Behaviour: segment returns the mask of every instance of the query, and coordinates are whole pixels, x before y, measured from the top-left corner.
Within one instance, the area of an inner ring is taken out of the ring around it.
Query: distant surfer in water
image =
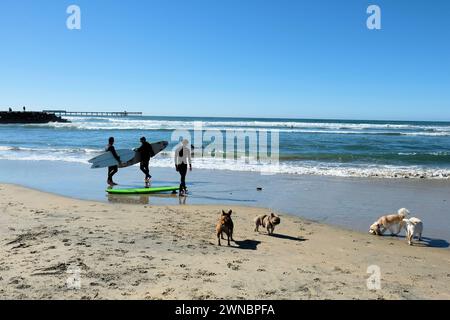
[[[179,147],[175,151],[175,163],[176,171],[181,175],[181,181],[179,191],[179,195],[185,195],[187,192],[186,184],[185,180],[188,169],[188,164],[191,172],[192,170],[191,150],[188,147],[189,141],[186,139],[184,139]]]
[[[140,153],[141,160],[140,163],[140,169],[145,175],[145,183],[147,184],[150,182],[151,176],[149,172],[149,164],[150,158],[155,155],[154,154],[152,146],[147,142],[145,137],[140,138],[141,145],[138,149],[134,150]]]
[[[104,151],[111,152],[113,156],[117,161],[119,165],[122,163],[120,158],[117,153],[114,146],[114,137],[109,137],[109,142]],[[118,165],[114,165],[116,166],[112,166],[108,167],[108,178],[107,183],[111,186],[117,185],[117,184],[113,182],[113,177],[118,171]]]

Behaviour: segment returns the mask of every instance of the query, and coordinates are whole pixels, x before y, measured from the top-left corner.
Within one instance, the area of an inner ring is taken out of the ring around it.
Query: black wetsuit
[[[186,177],[188,169],[188,165],[186,163],[182,163],[178,165],[178,171],[180,174],[181,178],[179,190],[181,193],[181,191],[186,192]]]
[[[154,154],[152,147],[148,142],[143,142],[141,146],[136,150],[140,153],[141,159],[140,165],[140,169],[145,175],[145,179],[149,179],[152,177],[151,176],[149,172],[149,164],[150,158],[155,155]]]
[[[116,166],[112,166],[108,167],[108,182],[112,181],[113,176],[118,172],[118,165],[114,165]],[[106,148],[107,153],[108,152],[111,152],[113,156],[118,162],[119,163],[121,163],[121,160],[116,151],[114,146],[110,145],[109,144]]]
[[[188,170],[188,163],[191,164],[191,160],[190,151],[189,149],[183,146],[180,146],[176,151],[175,162],[178,173],[179,172],[181,180],[180,183],[179,192],[186,192],[187,188],[186,187],[186,177]],[[184,153],[186,152],[187,154]]]

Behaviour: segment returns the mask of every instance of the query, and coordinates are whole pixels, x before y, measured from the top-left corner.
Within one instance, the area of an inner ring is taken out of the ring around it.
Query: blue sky
[[[450,120],[450,1],[362,0],[325,1],[277,0],[132,0],[128,1],[86,0],[60,1],[50,0],[1,0],[0,8],[0,107],[27,105],[30,109],[59,108],[70,110],[117,110],[142,111],[151,115],[222,116],[431,120]],[[369,4],[378,4],[382,11],[382,30],[373,31],[366,28],[366,10]],[[71,4],[79,4],[82,14],[82,29],[78,31],[66,29],[67,7]]]

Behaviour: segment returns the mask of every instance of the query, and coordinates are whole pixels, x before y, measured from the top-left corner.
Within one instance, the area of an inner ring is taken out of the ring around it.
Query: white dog
[[[405,222],[406,233],[406,237],[409,245],[412,245],[412,241],[416,235],[421,242],[423,229],[423,224],[421,220],[417,218],[413,217],[412,217],[408,219],[403,219],[404,224]]]

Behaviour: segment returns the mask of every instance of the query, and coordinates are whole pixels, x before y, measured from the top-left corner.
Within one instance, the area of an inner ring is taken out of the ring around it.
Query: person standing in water
[[[187,193],[186,182],[185,180],[188,169],[188,164],[190,171],[192,171],[191,149],[188,147],[189,141],[186,139],[184,139],[179,147],[175,151],[175,163],[176,171],[180,173],[181,179],[179,191],[179,195],[184,195]]]
[[[154,156],[154,153],[151,145],[147,142],[145,137],[140,138],[141,146],[137,149],[135,151],[140,153],[141,160],[140,163],[140,169],[145,175],[145,183],[147,184],[150,182],[151,176],[149,172],[149,162],[151,157]]]
[[[105,149],[106,152],[111,152],[114,158],[117,160],[118,164],[122,163],[120,158],[115,149],[114,144],[114,137],[110,137],[108,143],[108,144]],[[108,167],[108,177],[107,182],[111,187],[115,185],[118,185],[113,181],[113,177],[118,171],[118,165],[116,165]]]

